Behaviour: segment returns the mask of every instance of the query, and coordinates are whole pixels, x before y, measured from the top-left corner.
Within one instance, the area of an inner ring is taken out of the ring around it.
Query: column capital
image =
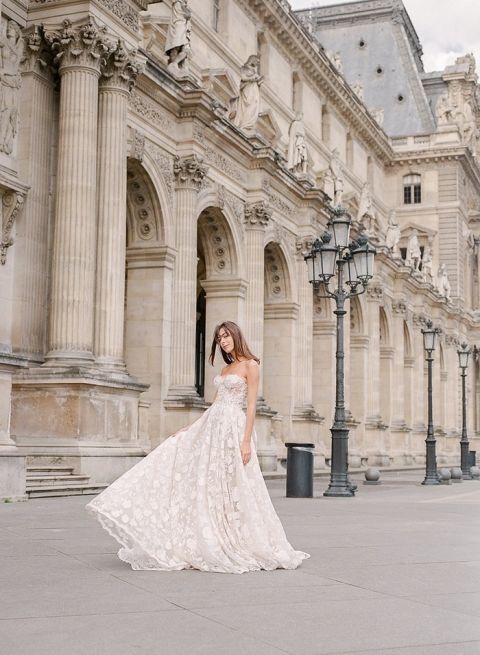
[[[198,191],[202,184],[208,170],[208,167],[203,164],[203,159],[194,153],[193,155],[187,157],[181,158],[178,156],[175,157],[173,165],[173,171],[177,188],[190,188]]]
[[[272,215],[272,211],[265,200],[254,202],[246,203],[244,213],[245,223],[246,227],[265,227],[268,225]]]
[[[128,51],[123,41],[119,38],[115,48],[104,61],[101,72],[100,85],[100,89],[113,88],[125,91],[128,95],[135,84],[137,77],[143,70],[145,63],[138,58],[136,50]]]
[[[93,70],[100,74],[101,67],[105,61],[106,57],[115,50],[115,42],[108,38],[105,26],[99,26],[93,18],[89,18],[87,22],[73,24],[71,20],[66,18],[58,29],[44,29],[45,40],[49,45],[54,55],[54,63],[58,65],[60,74],[64,69],[79,67]]]
[[[297,238],[296,243],[296,253],[299,259],[303,259],[303,258],[311,253],[312,247],[315,240],[315,235],[308,235],[306,236],[301,236]]]

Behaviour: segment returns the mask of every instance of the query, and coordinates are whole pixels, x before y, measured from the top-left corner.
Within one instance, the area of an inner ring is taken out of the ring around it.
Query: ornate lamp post
[[[317,289],[321,290],[320,297],[331,298],[337,303],[334,313],[337,317],[336,376],[336,398],[334,422],[331,431],[332,436],[331,457],[331,472],[329,488],[324,492],[324,496],[350,497],[354,496],[356,488],[348,479],[348,438],[349,432],[346,421],[344,393],[344,317],[347,313],[344,307],[347,299],[365,292],[366,287],[373,274],[373,268],[375,249],[369,244],[366,236],[362,235],[349,244],[351,220],[345,209],[337,207],[331,210],[331,219],[328,224],[329,230],[314,242],[311,253],[305,257],[308,268],[309,281]],[[336,268],[336,288],[331,292],[328,287],[330,281],[335,275]]]
[[[460,348],[457,352],[459,359],[459,366],[461,371],[462,383],[462,434],[460,442],[461,464],[462,478],[467,480],[472,479],[469,462],[469,442],[467,433],[466,398],[466,381],[468,362],[471,351],[467,343],[462,343]]]
[[[432,411],[432,369],[433,357],[432,355],[436,345],[436,338],[438,333],[438,329],[433,327],[433,323],[429,320],[426,324],[426,328],[422,329],[424,345],[424,349],[426,353],[426,360],[428,364],[428,423],[426,443],[426,475],[422,485],[435,485],[440,483],[437,472],[436,453],[436,440],[434,434]]]

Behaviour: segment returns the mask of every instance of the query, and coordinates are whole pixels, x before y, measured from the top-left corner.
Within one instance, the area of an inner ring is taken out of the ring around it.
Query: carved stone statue
[[[337,69],[339,73],[343,74],[343,64],[341,59],[341,55],[339,51],[338,51],[334,53],[333,58],[333,63],[334,65]]]
[[[427,283],[432,284],[434,283],[433,274],[433,270],[432,245],[430,238],[428,244],[424,248],[422,259],[422,273],[424,278]]]
[[[241,129],[247,131],[251,131],[255,129],[259,114],[260,108],[260,95],[259,88],[264,79],[259,73],[259,65],[260,61],[258,55],[251,55],[241,69],[240,91],[236,113],[233,120],[234,124]]]
[[[417,230],[414,229],[411,234],[408,240],[407,246],[406,257],[406,265],[414,267],[414,271],[418,271],[421,260],[421,252],[417,234]]]
[[[389,248],[392,253],[393,258],[397,259],[400,258],[399,242],[401,237],[400,229],[399,225],[396,220],[396,213],[393,208],[389,213],[386,234],[386,247]]]
[[[23,53],[23,43],[20,28],[13,20],[6,22],[6,30],[0,34],[0,151],[8,154],[12,153],[18,122],[18,94],[21,83],[21,77],[19,71],[19,66]]]
[[[359,82],[355,82],[357,83],[353,84],[352,89],[359,99],[363,101],[364,99],[364,92],[363,85]]]
[[[438,270],[437,282],[437,286],[439,294],[443,296],[449,301],[451,294],[451,286],[449,281],[447,272],[445,264],[441,264]]]
[[[443,125],[448,124],[453,122],[453,107],[449,101],[448,94],[444,94],[438,99],[436,107],[436,114],[437,120],[439,125]]]
[[[383,127],[384,121],[384,109],[382,108],[376,108],[378,109],[374,109],[370,110],[370,112],[373,117],[378,124],[382,127]]]
[[[359,203],[358,213],[357,214],[357,220],[361,221],[364,216],[367,215],[373,217],[374,215],[373,204],[370,189],[369,183],[365,182],[362,187]]]
[[[340,206],[342,202],[343,191],[344,189],[344,184],[342,170],[342,166],[340,158],[340,154],[337,148],[334,148],[331,154],[330,165],[331,176],[333,181],[333,190],[334,194],[333,201],[335,206]]]
[[[167,70],[177,77],[183,77],[188,74],[188,58],[191,52],[190,42],[191,38],[191,11],[188,5],[188,0],[174,0],[172,7],[172,14],[170,23],[168,29],[165,47],[165,52],[168,57],[168,63]]]
[[[299,113],[291,123],[289,131],[288,167],[288,168],[296,173],[306,174],[308,169],[308,156],[306,143],[304,126],[302,121],[303,115]]]

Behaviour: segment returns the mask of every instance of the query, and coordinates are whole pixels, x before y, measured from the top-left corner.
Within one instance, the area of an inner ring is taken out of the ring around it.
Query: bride
[[[258,463],[254,425],[259,374],[259,361],[251,352],[238,326],[229,320],[216,326],[209,361],[213,365],[218,345],[226,365],[214,380],[217,390],[214,402],[194,423],[171,436],[87,504],[85,508],[122,545],[117,556],[136,570],[160,570],[167,571],[185,569],[238,574],[250,571],[297,568],[310,555],[291,546],[273,506]]]

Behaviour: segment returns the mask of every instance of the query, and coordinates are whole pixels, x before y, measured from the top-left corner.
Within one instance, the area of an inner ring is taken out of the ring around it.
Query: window
[[[213,29],[217,32],[219,28],[220,6],[220,0],[213,0]]]
[[[417,204],[421,203],[421,176],[418,174],[412,174],[404,176],[403,181],[404,204]]]

